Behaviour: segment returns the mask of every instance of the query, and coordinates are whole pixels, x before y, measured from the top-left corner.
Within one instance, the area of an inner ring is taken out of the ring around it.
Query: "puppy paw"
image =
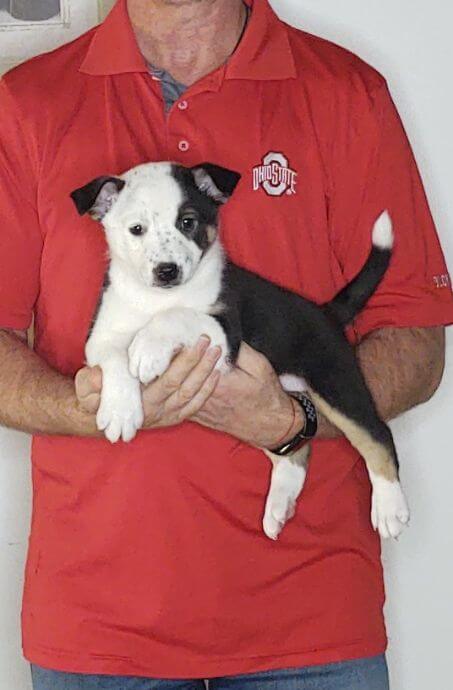
[[[129,363],[129,370],[132,376],[137,379],[142,383],[146,385],[156,378],[162,375],[168,367],[178,347],[175,343],[163,337],[153,337],[145,329],[138,332],[131,344],[128,351]]]
[[[125,442],[131,441],[143,424],[144,416],[139,382],[133,379],[112,385],[104,385],[101,396],[101,402],[96,419],[98,429],[104,432],[105,436],[112,443],[116,443],[120,438]]]
[[[381,477],[374,477],[372,480],[373,487],[371,521],[374,529],[378,531],[382,538],[386,539],[391,538],[397,539],[409,522],[410,516],[408,505],[399,481],[390,482]]]
[[[276,493],[267,503],[263,520],[263,530],[267,537],[275,541],[279,538],[281,532],[286,523],[295,515],[296,500],[282,492],[279,494]]]
[[[277,540],[285,524],[294,516],[298,498],[303,488],[306,477],[306,467],[301,464],[294,463],[291,458],[280,458],[275,462],[272,474],[271,484],[266,503],[263,521],[263,530],[267,537],[273,540]],[[273,454],[266,453],[271,459]]]

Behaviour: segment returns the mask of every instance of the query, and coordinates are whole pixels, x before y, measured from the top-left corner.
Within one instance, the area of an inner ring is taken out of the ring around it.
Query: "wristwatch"
[[[306,394],[298,392],[289,392],[289,395],[301,406],[305,419],[305,424],[301,431],[296,434],[294,438],[277,448],[270,451],[272,453],[281,456],[286,456],[291,454],[298,450],[308,443],[316,434],[318,425],[316,408],[311,400]]]

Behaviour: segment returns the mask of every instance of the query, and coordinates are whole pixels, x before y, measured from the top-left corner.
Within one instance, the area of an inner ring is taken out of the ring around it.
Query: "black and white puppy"
[[[238,174],[207,163],[191,169],[169,163],[150,163],[136,167],[120,177],[99,177],[71,195],[80,214],[88,213],[104,225],[110,256],[110,266],[99,306],[86,346],[87,364],[102,367],[103,385],[97,424],[111,442],[132,440],[143,422],[140,383],[147,384],[165,371],[178,347],[194,345],[203,333],[224,353],[218,366],[226,368],[235,362],[242,339],[269,359],[287,390],[307,389],[319,410],[340,429],[365,460],[372,485],[372,523],[383,537],[397,537],[409,520],[408,507],[399,481],[397,456],[391,432],[378,415],[343,329],[365,304],[381,280],[389,264],[393,242],[392,222],[385,211],[373,227],[371,254],[359,275],[328,304],[320,306],[227,261],[218,236],[218,208],[230,198],[240,178]],[[305,480],[309,450],[307,446],[292,456],[284,459],[266,451],[274,466],[262,526],[268,537],[276,539],[286,521],[291,517]]]

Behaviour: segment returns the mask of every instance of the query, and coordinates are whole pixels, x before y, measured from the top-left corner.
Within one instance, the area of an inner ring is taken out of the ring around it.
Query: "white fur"
[[[100,365],[103,375],[103,381],[100,406],[97,415],[97,428],[102,431],[113,444],[121,438],[126,442],[132,440],[143,423],[143,413],[139,381],[129,374],[127,348],[131,338],[131,332],[118,333],[114,331],[95,327],[86,347],[87,363],[91,366]]]
[[[375,223],[372,234],[372,244],[382,250],[388,250],[393,247],[394,239],[393,226],[391,218],[388,211],[384,211]]]
[[[273,466],[270,486],[266,502],[263,520],[263,530],[267,537],[276,541],[285,525],[295,514],[297,500],[301,493],[306,479],[309,450],[308,445],[298,451],[299,461],[295,463],[295,457],[278,457],[268,451],[264,451],[271,461]]]
[[[211,347],[218,346],[222,349],[222,355],[216,366],[221,369],[226,369],[225,356],[228,351],[228,347],[225,333],[218,322],[207,314],[184,307],[175,307],[157,313],[145,327],[138,332],[129,348],[129,368],[132,375],[140,380],[142,384],[147,384],[165,372],[168,367],[175,352],[183,346],[194,346],[202,334],[207,335],[211,342]]]
[[[409,522],[410,516],[408,505],[399,481],[392,482],[380,476],[370,472],[370,477],[373,489],[372,496],[372,506],[371,519],[374,529],[378,531],[382,537],[387,539],[391,537],[395,539],[400,535]]]
[[[301,393],[306,392],[308,388],[307,384],[304,379],[296,376],[292,374],[282,374],[279,378],[281,384],[285,391],[292,392],[297,392]]]
[[[193,345],[202,334],[209,335],[213,345],[219,345],[222,349],[222,356],[217,366],[224,367],[228,349],[225,336],[217,321],[206,313],[220,291],[221,281],[222,251],[217,240],[201,260],[198,269],[189,283],[166,289],[146,285],[140,281],[136,271],[112,252],[110,275],[111,284],[105,292],[96,322],[86,346],[87,363],[91,366],[99,365],[103,372],[103,384],[100,407],[97,418],[98,428],[105,431],[106,437],[114,443],[121,437],[125,442],[131,440],[143,423],[143,415],[139,382],[147,383],[165,371],[175,350],[184,345]]]

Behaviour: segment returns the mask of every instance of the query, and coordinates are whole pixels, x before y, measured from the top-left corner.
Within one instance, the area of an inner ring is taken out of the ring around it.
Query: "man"
[[[359,270],[368,252],[372,222],[387,207],[395,224],[396,248],[389,274],[349,334],[381,415],[387,420],[428,399],[440,384],[444,359],[444,324],[453,322],[453,306],[449,278],[412,153],[382,77],[347,51],[279,23],[266,0],[120,0],[104,24],[73,43],[14,70],[0,83],[1,129],[0,414],[2,424],[34,433],[33,460],[34,506],[22,618],[25,656],[33,665],[34,690],[96,688],[108,690],[201,689],[206,677],[212,688],[385,690],[388,686],[379,539],[370,525],[370,488],[362,460],[324,421],[314,444],[309,476],[295,516],[276,544],[264,538],[260,526],[270,467],[255,446],[272,448],[295,435],[303,425],[302,413],[292,421],[292,404],[263,356],[243,346],[237,370],[219,380],[212,372],[219,353],[202,339],[195,349],[179,353],[164,376],[143,391],[146,418],[143,430],[132,443],[109,445],[96,430],[94,417],[101,383],[99,372],[83,369],[84,345],[105,272],[105,241],[99,225],[77,216],[68,194],[99,174],[117,174],[143,161],[171,159],[190,166],[206,160],[240,171],[243,181],[223,213],[223,240],[233,260],[320,302],[329,299]],[[35,312],[34,353],[21,342]]]

